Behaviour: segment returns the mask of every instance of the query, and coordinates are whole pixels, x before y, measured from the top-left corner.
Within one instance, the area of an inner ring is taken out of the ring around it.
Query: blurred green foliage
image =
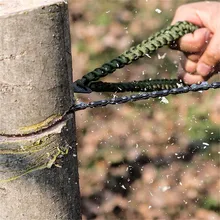
[[[202,202],[201,200],[201,207],[205,208],[206,209],[214,211],[220,213],[220,201],[212,198],[210,197],[205,198]]]

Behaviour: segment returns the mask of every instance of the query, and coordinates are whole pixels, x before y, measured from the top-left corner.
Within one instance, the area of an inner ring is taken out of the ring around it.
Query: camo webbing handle
[[[145,79],[147,80],[129,82],[117,83],[111,83],[99,81],[90,83],[89,87],[92,91],[99,92],[151,92],[151,91],[177,88],[185,85],[184,83],[177,79]]]
[[[181,37],[188,33],[192,33],[199,27],[187,21],[182,21],[184,22],[179,22],[162,30],[156,33],[136,46],[131,47],[131,48],[109,62],[107,62],[100,67],[90,72],[85,75],[74,83],[81,88],[85,87],[89,88],[93,91],[97,91],[99,92],[106,91],[110,92],[135,91],[152,91],[153,88],[159,89],[170,88],[174,88],[178,87],[180,82],[175,79],[157,80],[148,80],[132,82],[124,83],[115,83],[115,84],[99,82],[93,82],[103,77],[114,72],[117,69],[123,68],[126,65],[128,65],[142,57],[147,56],[153,53],[158,49],[166,45],[170,45]],[[149,87],[152,90],[148,90]]]

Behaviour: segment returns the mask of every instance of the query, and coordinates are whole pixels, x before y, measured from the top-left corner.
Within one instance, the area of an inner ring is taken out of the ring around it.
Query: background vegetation
[[[212,90],[201,93],[187,94],[167,97],[167,104],[158,99],[82,111],[76,113],[78,144],[78,153],[80,165],[80,178],[83,212],[83,219],[110,219],[138,220],[147,219],[205,219],[219,219],[220,203],[219,199],[220,181],[219,175],[220,155],[219,143],[220,137],[219,127],[220,123],[220,93]],[[178,0],[105,0],[70,0],[70,9],[74,80],[80,78],[90,70],[113,58],[131,46],[140,42],[161,28],[169,25],[177,7],[184,3],[194,1]],[[163,48],[150,59],[145,58],[108,76],[109,81],[123,81],[138,80],[148,78],[175,78],[179,59],[178,52]],[[77,101],[84,101],[97,100],[119,94],[94,94],[76,96]],[[212,81],[220,80],[217,76]]]

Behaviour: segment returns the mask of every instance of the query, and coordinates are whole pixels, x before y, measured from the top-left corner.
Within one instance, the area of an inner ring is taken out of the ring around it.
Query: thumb
[[[215,33],[209,43],[206,49],[203,54],[199,60],[197,67],[197,73],[204,77],[208,76],[213,70],[215,66],[219,63],[220,63],[220,33]]]

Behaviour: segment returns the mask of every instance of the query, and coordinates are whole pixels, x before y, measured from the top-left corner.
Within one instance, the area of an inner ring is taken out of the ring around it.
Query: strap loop
[[[128,50],[123,53],[119,56],[83,76],[82,78],[74,82],[73,86],[74,92],[83,93],[89,93],[93,91],[104,92],[114,92],[137,91],[152,91],[153,87],[159,90],[166,88],[178,88],[179,84],[183,84],[182,82],[175,80],[170,79],[156,80],[157,81],[151,80],[137,81],[121,83],[104,83],[100,81],[94,82],[105,76],[112,73],[117,69],[123,68],[126,65],[128,65],[137,60],[145,56],[148,56],[153,53],[158,49],[166,45],[169,45],[187,33],[192,33],[199,27],[189,22],[184,21],[182,22],[178,22],[174,25],[168,27],[156,33],[138,45],[132,47]]]

